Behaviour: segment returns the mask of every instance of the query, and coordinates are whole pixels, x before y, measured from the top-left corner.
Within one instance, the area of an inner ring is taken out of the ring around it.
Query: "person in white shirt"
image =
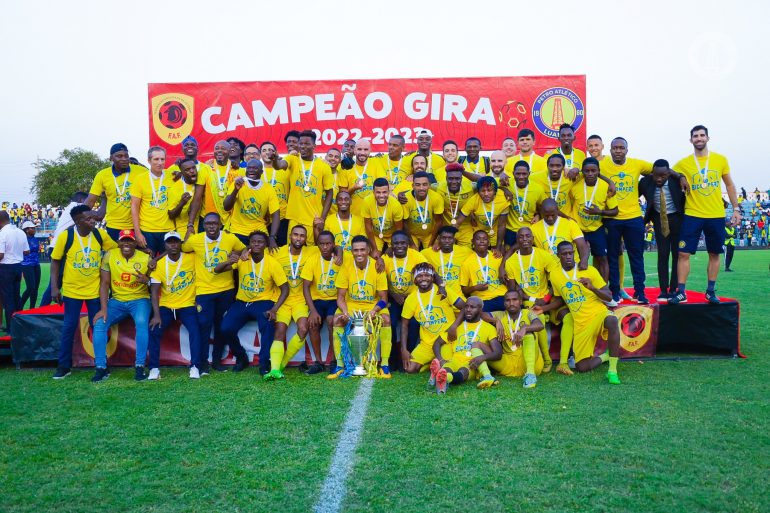
[[[11,317],[19,309],[20,301],[20,288],[22,273],[21,263],[25,254],[30,253],[26,235],[23,231],[11,223],[9,213],[3,209],[0,213],[0,297],[4,306],[6,329],[10,334],[11,326]]]

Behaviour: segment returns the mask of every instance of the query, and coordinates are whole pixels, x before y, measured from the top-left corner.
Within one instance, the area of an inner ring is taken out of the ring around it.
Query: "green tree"
[[[108,160],[100,158],[96,153],[79,148],[73,149],[64,149],[56,160],[41,160],[39,170],[33,180],[33,184],[30,190],[35,196],[39,204],[65,205],[69,203],[71,195],[78,191],[88,191],[97,172],[111,164]]]

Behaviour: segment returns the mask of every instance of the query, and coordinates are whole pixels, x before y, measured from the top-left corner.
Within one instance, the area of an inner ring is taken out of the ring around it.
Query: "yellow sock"
[[[452,382],[454,378],[453,373],[449,371],[447,371],[447,384],[452,383]]]
[[[274,340],[270,350],[270,354],[271,370],[280,370],[283,357],[284,353],[284,347],[283,343],[279,340]]]
[[[548,328],[545,328],[536,333],[537,340],[537,344],[539,348],[543,358],[544,366],[548,367],[548,366],[552,365],[552,359],[550,355],[548,337],[546,330]],[[539,317],[544,326],[547,326],[546,321],[542,313]],[[534,360],[533,363],[534,366]]]
[[[561,337],[560,360],[560,364],[564,364],[568,363],[569,353],[573,342],[574,324],[571,313],[568,313],[562,320],[562,325],[560,339]]]
[[[529,334],[524,337],[522,344],[522,350],[526,368],[526,374],[535,374],[535,366],[536,360],[537,344],[533,335]]]
[[[337,362],[337,366],[342,367],[343,365],[341,354],[341,339],[344,333],[344,328],[340,327],[334,327],[333,332],[333,346],[335,358]]]
[[[392,349],[392,327],[381,327],[380,332],[380,339],[381,365],[387,366],[389,361]]]
[[[609,372],[616,373],[617,373],[617,366],[619,359],[618,357],[614,357],[610,356],[609,359]]]
[[[478,366],[478,370],[480,371],[483,376],[490,376],[491,374],[488,366],[485,360]],[[480,356],[484,354],[482,350],[478,348],[471,348],[471,356],[474,357]]]
[[[600,360],[604,363],[608,362],[610,357],[608,351],[606,351],[599,355]]]
[[[289,362],[298,352],[304,345],[304,340],[299,338],[298,334],[295,334],[290,340],[288,344],[285,352],[282,359],[281,364],[281,371],[287,366]]]

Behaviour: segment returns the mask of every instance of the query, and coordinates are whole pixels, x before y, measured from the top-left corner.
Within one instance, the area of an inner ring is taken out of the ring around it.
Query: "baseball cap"
[[[174,231],[169,231],[164,237],[164,241],[166,241],[170,239],[175,238],[179,239],[181,242],[182,238],[181,236],[178,232]]]
[[[34,222],[30,221],[26,221],[22,224],[21,229],[23,230],[29,228],[36,228],[36,226]]]
[[[127,239],[136,240],[135,235],[133,230],[128,229],[126,230],[121,230],[119,233],[118,240]]]

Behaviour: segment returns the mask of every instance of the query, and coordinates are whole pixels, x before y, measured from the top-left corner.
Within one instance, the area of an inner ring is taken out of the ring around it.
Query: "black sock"
[[[464,375],[460,372],[459,371],[457,372],[452,372],[453,378],[452,382],[450,383],[453,385],[457,385],[462,383],[465,379]]]

